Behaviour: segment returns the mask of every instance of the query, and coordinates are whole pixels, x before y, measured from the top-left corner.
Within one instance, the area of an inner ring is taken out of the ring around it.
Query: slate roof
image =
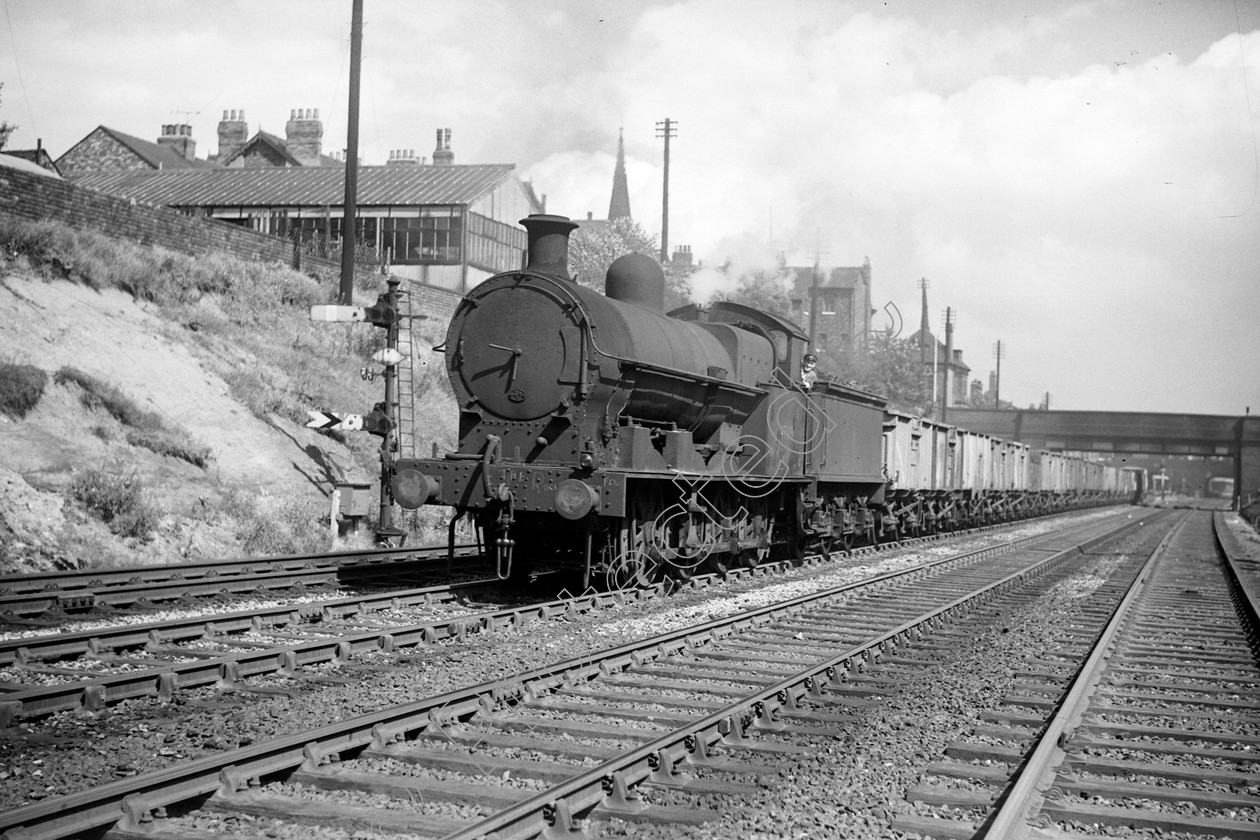
[[[116,172],[92,174],[73,179],[77,185],[142,202],[173,207],[279,207],[342,206],[345,197],[344,166],[309,167],[227,168]],[[469,204],[482,198],[512,174],[513,164],[483,164],[479,165],[359,166],[356,199],[360,206],[402,205]]]
[[[6,152],[0,153],[0,166],[7,167],[34,174],[60,179],[60,175],[55,171],[46,168],[29,159],[28,152]]]
[[[125,146],[155,169],[202,169],[212,166],[208,161],[196,159],[190,160],[167,146],[137,138],[102,125],[95,129],[108,135],[117,142]]]

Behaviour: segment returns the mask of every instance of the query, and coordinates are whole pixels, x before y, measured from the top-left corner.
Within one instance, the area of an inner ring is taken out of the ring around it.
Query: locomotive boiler
[[[442,350],[459,409],[459,449],[442,457],[398,461],[391,484],[396,500],[406,508],[438,503],[472,516],[502,576],[526,571],[536,558],[582,570],[586,583],[600,580],[611,588],[646,582],[664,573],[686,576],[699,567],[721,569],[732,563],[755,564],[772,553],[798,554],[810,540],[868,527],[867,502],[883,492],[880,441],[883,401],[874,395],[828,383],[806,389],[796,382],[807,338],[797,326],[768,313],[725,301],[664,313],[664,272],[655,260],[637,253],[621,257],[608,269],[603,296],[578,284],[567,272],[568,236],[578,226],[562,216],[534,215],[522,221],[529,237],[527,266],[493,276],[472,290],[455,311]]]

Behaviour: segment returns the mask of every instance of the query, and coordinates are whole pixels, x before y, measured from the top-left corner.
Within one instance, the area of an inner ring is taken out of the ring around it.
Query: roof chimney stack
[[[291,117],[286,126],[286,150],[304,166],[319,166],[321,162],[323,126],[320,120],[318,109],[296,109],[291,112]]]
[[[248,140],[248,133],[244,110],[233,110],[224,110],[222,119],[218,127],[218,144],[217,163],[222,164],[242,148]]]
[[[455,162],[453,153],[450,149],[451,129],[436,129],[436,147],[433,156],[433,161],[434,165],[451,165]]]
[[[187,160],[194,160],[196,142],[192,137],[191,125],[185,124],[168,124],[162,126],[162,132],[157,141],[159,145],[169,148]]]
[[[671,259],[671,264],[675,269],[686,270],[690,270],[693,266],[693,255],[690,245],[675,247]]]
[[[421,159],[417,158],[414,149],[399,149],[390,151],[387,165],[394,165],[417,166],[421,164]]]

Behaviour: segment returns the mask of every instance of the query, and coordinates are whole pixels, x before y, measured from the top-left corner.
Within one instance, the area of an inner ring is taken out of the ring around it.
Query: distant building
[[[922,286],[922,308],[920,329],[911,335],[908,340],[920,348],[920,360],[926,376],[933,377],[928,390],[932,395],[934,405],[959,406],[967,405],[969,394],[970,367],[962,361],[962,350],[948,347],[931,332],[927,304],[926,283]]]
[[[864,346],[871,327],[871,293],[872,271],[869,259],[865,259],[862,266],[819,269],[812,267],[789,267],[792,277],[792,287],[789,293],[795,321],[808,329],[813,301],[816,294],[817,313],[814,320],[816,332],[814,340],[816,346],[832,345],[852,351]],[[817,275],[817,292],[813,292],[816,271]]]
[[[520,181],[511,164],[458,165],[452,164],[389,165],[358,168],[356,239],[361,258],[389,261],[394,275],[463,293],[495,273],[522,266],[528,240],[517,221],[543,209],[530,184]],[[340,248],[343,234],[344,167],[281,167],[277,168],[221,167],[176,170],[116,172],[79,177],[74,182],[105,193],[172,208],[194,216],[209,217],[300,242],[311,252],[327,257]]]
[[[690,245],[681,245],[674,248],[671,258],[670,265],[676,272],[684,274],[689,274],[697,267],[693,260],[692,250]]]
[[[56,175],[60,175],[55,162],[47,151],[42,147],[42,140],[37,140],[36,149],[3,149],[2,153],[11,157],[27,161],[44,170]]]
[[[21,154],[15,154],[5,150],[0,153],[0,166],[32,174],[60,180],[60,177],[54,169],[40,166]]]
[[[74,179],[81,176],[109,172],[156,171],[209,168],[214,164],[194,158],[196,145],[191,135],[191,127],[183,124],[164,125],[157,142],[146,141],[105,126],[99,126],[78,142],[56,160],[56,168],[66,179]]]
[[[192,216],[211,218],[294,241],[296,252],[337,259],[344,235],[345,161],[322,153],[323,126],[317,109],[293,109],[283,139],[260,129],[250,136],[244,110],[225,110],[218,126],[218,151],[205,159],[195,157],[197,146],[189,124],[164,125],[155,143],[101,125],[55,161],[63,176],[77,184],[115,196],[168,207]],[[410,150],[393,150],[387,165],[358,167],[356,230],[356,261],[389,264],[394,275],[462,293],[493,274],[523,265],[527,238],[517,222],[528,214],[546,211],[530,185],[516,177],[513,164],[454,165],[450,128],[438,129],[431,165]]]
[[[244,110],[225,110],[218,126],[218,151],[202,159],[196,157],[197,144],[189,124],[166,124],[154,143],[100,125],[59,158],[55,164],[65,177],[73,179],[84,175],[118,171],[205,168],[216,166],[235,168],[342,166],[342,161],[322,153],[323,126],[318,109],[294,109],[290,113],[283,139],[261,130],[250,136]]]

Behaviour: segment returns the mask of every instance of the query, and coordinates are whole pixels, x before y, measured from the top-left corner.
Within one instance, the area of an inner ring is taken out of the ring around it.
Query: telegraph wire
[[[31,109],[19,58],[9,9],[8,0],[3,0],[6,20],[12,51],[13,58],[23,98],[31,125],[32,132],[38,137],[39,133],[33,112]]]

